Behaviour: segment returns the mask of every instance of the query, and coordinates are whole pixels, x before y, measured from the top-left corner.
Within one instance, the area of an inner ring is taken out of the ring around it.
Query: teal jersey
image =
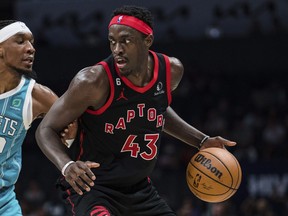
[[[2,192],[12,185],[13,187],[18,178],[21,168],[22,152],[21,148],[27,132],[32,122],[32,90],[35,84],[35,80],[25,78],[23,75],[18,86],[11,90],[0,95],[0,209],[1,207],[1,200]]]

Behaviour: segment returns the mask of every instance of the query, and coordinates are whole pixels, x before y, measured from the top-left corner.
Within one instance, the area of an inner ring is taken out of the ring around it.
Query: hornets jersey
[[[71,149],[73,157],[76,160],[100,162],[100,167],[93,170],[97,178],[95,184],[122,186],[128,186],[136,183],[150,175],[155,165],[159,151],[160,142],[162,135],[162,129],[164,125],[164,115],[168,106],[171,102],[170,77],[170,63],[168,57],[162,54],[150,51],[150,55],[153,56],[154,62],[153,76],[150,82],[146,86],[142,87],[136,86],[125,77],[121,76],[112,56],[110,56],[99,64],[103,66],[108,76],[110,83],[110,95],[103,107],[97,110],[88,109],[80,118],[80,126],[81,132],[79,138],[79,145],[75,146]]]
[[[20,82],[17,87],[7,92],[0,95],[0,208],[1,206],[1,199],[3,198],[2,193],[4,189],[15,184],[19,175],[21,167],[21,147],[25,137],[28,129],[32,121],[32,97],[31,93],[35,82],[35,80],[25,78],[23,75]]]

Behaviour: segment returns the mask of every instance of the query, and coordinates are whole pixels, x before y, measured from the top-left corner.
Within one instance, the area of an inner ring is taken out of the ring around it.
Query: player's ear
[[[0,47],[0,58],[4,57],[3,56],[3,49],[4,48]]]
[[[146,36],[145,40],[145,44],[147,47],[151,47],[153,43],[154,39],[154,37],[151,33],[150,35]]]

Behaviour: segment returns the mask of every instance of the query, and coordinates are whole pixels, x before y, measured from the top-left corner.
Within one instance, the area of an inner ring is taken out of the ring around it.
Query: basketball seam
[[[189,162],[190,164],[200,172],[206,176],[207,177],[211,179],[217,183],[218,183],[223,186],[229,189],[235,190],[235,189],[224,184],[213,178],[209,176],[205,173],[203,172],[195,166],[194,167],[193,163]],[[187,172],[192,176],[189,171]]]
[[[228,185],[227,187],[228,187],[231,189],[235,189],[237,188],[232,188],[233,182],[234,184],[234,179],[232,174],[226,165],[226,164],[223,163],[220,159],[220,158],[213,154],[207,151],[204,150],[201,152],[205,152],[209,154],[214,156],[221,164],[224,164],[222,165],[226,168],[229,173],[232,180],[231,184],[230,188]],[[230,151],[229,153],[231,154]]]
[[[240,172],[242,177],[242,171],[239,163],[237,159],[232,155],[234,157],[231,157],[235,160],[237,167],[238,173],[238,177],[236,182],[236,186],[237,184],[238,186],[236,189],[238,190],[240,186],[241,181],[240,180]]]
[[[235,188],[230,188],[233,189],[238,190],[240,185],[241,184],[238,185],[238,184],[238,183],[240,179],[240,172],[241,168],[238,161],[237,160],[234,155],[229,152],[231,155],[231,159],[232,157],[235,162],[237,167],[238,174],[237,177],[237,181],[235,178]],[[212,155],[220,161],[226,168],[230,174],[232,178],[232,186],[234,182],[234,180],[233,176],[225,164],[215,155],[211,153],[204,150],[202,151],[205,152],[211,155]],[[239,185],[237,186],[239,187],[236,186]]]
[[[216,194],[218,195],[214,194],[206,193],[198,190],[197,188],[193,187],[192,183],[191,185],[189,181],[187,181],[188,185],[189,185],[193,188],[198,192],[205,195],[214,196],[220,196],[224,195],[228,192],[232,190],[232,192],[237,189],[230,188],[225,185],[222,185],[227,188],[229,189],[226,191],[227,192]],[[191,176],[192,176],[189,171],[188,170],[188,174]],[[209,176],[208,176],[204,173],[203,173],[204,175],[210,178]],[[198,168],[194,166],[196,169]],[[230,193],[229,195],[231,195]]]

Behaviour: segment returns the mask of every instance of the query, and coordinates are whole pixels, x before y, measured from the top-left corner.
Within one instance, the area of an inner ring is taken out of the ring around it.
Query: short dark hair
[[[0,29],[1,29],[15,22],[17,22],[17,20],[0,20]]]
[[[153,16],[151,12],[146,8],[132,5],[126,5],[124,6],[123,6],[114,10],[112,16],[113,17],[119,15],[127,15],[135,17],[141,20],[151,27],[153,30]]]

